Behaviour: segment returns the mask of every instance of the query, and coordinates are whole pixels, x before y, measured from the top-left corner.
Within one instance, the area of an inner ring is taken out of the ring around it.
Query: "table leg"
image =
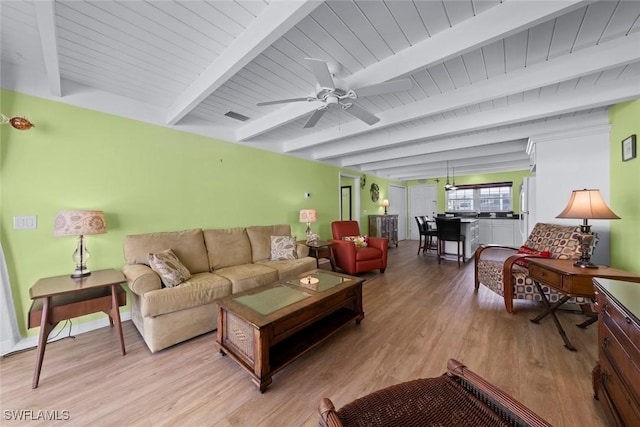
[[[32,383],[32,388],[34,389],[38,387],[41,370],[45,351],[48,337],[53,328],[57,325],[57,323],[53,324],[49,323],[49,310],[51,302],[51,297],[45,297],[43,300],[43,304],[41,318],[40,329],[37,352],[36,355],[36,363]]]
[[[126,353],[123,335],[121,322],[119,308],[117,293],[119,284],[111,284],[112,305],[110,315],[110,319],[114,322],[118,332],[123,357]]]
[[[567,336],[563,328],[556,315],[555,311],[558,307],[566,302],[570,297],[565,295],[556,303],[552,306],[549,302],[544,293],[540,284],[536,281],[533,281],[536,287],[541,296],[543,302],[547,309],[547,311],[541,315],[531,320],[534,323],[539,323],[540,320],[548,314],[550,314],[553,320],[560,335],[564,342],[564,346],[571,351],[578,351],[572,345]]]
[[[329,252],[329,259],[332,271],[336,272],[336,265],[334,255],[332,250],[329,246],[328,250]]]

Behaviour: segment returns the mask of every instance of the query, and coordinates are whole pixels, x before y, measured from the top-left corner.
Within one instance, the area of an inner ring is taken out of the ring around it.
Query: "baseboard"
[[[92,321],[78,324],[72,324],[71,331],[61,334],[57,339],[61,339],[69,335],[75,336],[98,329],[109,326],[109,320],[107,316],[106,317]],[[10,344],[9,342],[4,342],[0,343],[1,353],[4,356],[10,353],[18,352],[37,347],[38,343],[38,336],[22,337],[19,342],[15,344],[12,348],[8,348]],[[122,322],[130,320],[130,311],[121,312],[120,316]],[[60,327],[64,325],[63,321],[50,333],[50,339],[61,329]],[[57,340],[53,339],[51,342]]]

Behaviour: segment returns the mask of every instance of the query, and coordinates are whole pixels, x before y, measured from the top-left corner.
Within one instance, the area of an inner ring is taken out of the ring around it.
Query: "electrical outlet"
[[[13,228],[16,230],[28,230],[37,229],[37,216],[14,216],[14,221]]]

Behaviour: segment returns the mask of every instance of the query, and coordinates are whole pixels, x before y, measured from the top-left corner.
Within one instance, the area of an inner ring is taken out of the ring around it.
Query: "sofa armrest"
[[[309,256],[309,247],[305,245],[307,244],[301,243],[297,243],[297,249],[296,247],[297,253],[297,257],[300,259]]]
[[[387,238],[375,237],[368,237],[368,246],[376,248],[381,250],[385,253],[388,248],[388,245],[389,241]]]
[[[335,239],[328,240],[334,244],[331,247],[335,260],[337,266],[344,269],[346,265],[347,266],[355,266],[356,258],[356,247],[354,242]]]
[[[161,279],[150,267],[142,264],[126,264],[123,268],[123,272],[127,281],[128,286],[132,292],[141,296],[150,291],[160,289],[162,288]]]
[[[495,244],[481,244],[477,249],[475,253],[475,257],[476,261],[480,259],[483,252],[485,252],[485,257],[491,257],[491,259],[497,259],[496,256],[500,256],[500,253],[502,253],[501,258],[505,259],[509,256],[514,252],[517,252],[520,248]]]

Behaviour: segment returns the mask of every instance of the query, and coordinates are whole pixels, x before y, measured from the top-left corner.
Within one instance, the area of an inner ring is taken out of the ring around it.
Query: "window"
[[[456,190],[451,190],[446,192],[446,201],[447,211],[452,212],[510,212],[513,210],[512,197],[512,182],[504,182],[500,183],[471,185],[459,185]]]

